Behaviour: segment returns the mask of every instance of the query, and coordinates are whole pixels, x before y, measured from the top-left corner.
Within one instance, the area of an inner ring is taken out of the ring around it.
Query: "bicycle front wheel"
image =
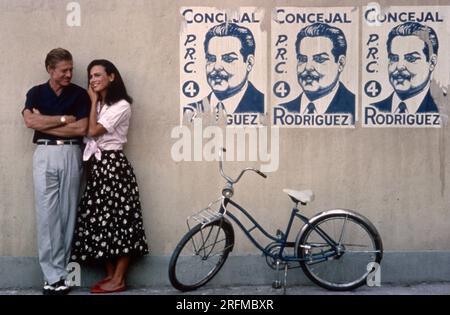
[[[204,285],[212,279],[222,267],[234,245],[234,231],[232,226],[227,220],[223,219],[212,222],[204,226],[198,224],[187,233],[179,243],[174,251],[169,264],[169,278],[172,285],[177,289],[181,291],[189,291],[194,290]]]
[[[330,290],[339,291],[352,290],[364,284],[369,274],[377,267],[381,260],[383,251],[381,238],[375,227],[364,216],[345,210],[332,210],[321,214],[306,227],[297,242],[296,247],[298,257],[302,258],[301,267],[310,280],[322,287]]]

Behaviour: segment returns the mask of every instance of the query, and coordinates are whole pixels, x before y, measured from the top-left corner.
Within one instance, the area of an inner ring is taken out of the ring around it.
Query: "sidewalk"
[[[354,291],[346,292],[334,292],[326,290],[316,286],[299,286],[287,287],[286,291],[286,295],[450,295],[450,282],[445,282],[441,283],[423,283],[403,286],[386,284],[379,287],[370,287],[364,286]],[[276,290],[269,286],[244,286],[222,287],[214,287],[204,286],[206,287],[191,292],[183,293],[176,290],[171,287],[153,287],[131,288],[124,292],[113,294],[116,295],[250,295],[283,295],[283,289]],[[0,289],[0,295],[41,295],[41,288],[33,289]],[[74,288],[70,294],[73,295],[91,295],[88,288]]]

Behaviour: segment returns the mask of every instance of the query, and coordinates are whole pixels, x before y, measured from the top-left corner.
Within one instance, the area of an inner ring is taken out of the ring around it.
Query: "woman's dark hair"
[[[95,66],[102,66],[105,70],[108,75],[114,74],[114,79],[111,83],[107,88],[106,96],[104,101],[106,105],[111,105],[121,100],[125,100],[131,104],[132,104],[133,100],[128,94],[125,86],[121,76],[118,70],[113,63],[107,60],[102,59],[98,59],[92,61],[88,66],[87,70],[88,76],[88,85],[90,81],[90,73],[91,69]]]

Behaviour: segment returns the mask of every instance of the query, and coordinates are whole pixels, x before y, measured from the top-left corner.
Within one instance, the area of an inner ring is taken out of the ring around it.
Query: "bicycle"
[[[278,271],[278,279],[272,285],[277,288],[281,287],[279,276],[280,267],[284,267],[284,290],[286,290],[287,270],[300,267],[309,279],[316,284],[329,290],[341,291],[354,289],[364,284],[368,276],[381,261],[383,253],[382,240],[374,225],[364,216],[353,211],[342,209],[327,210],[309,218],[299,213],[298,204],[304,206],[314,200],[314,194],[311,190],[299,191],[283,189],[295,204],[284,232],[278,229],[275,236],[269,233],[242,207],[231,199],[234,194],[234,187],[246,172],[252,171],[265,178],[265,174],[254,168],[245,168],[235,180],[226,175],[223,169],[222,152],[220,152],[219,165],[220,174],[227,182],[219,199],[210,203],[206,208],[187,218],[188,231],[180,241],[173,252],[169,265],[169,278],[172,286],[181,291],[189,291],[194,290],[208,283],[219,271],[223,266],[234,246],[234,229],[229,219],[239,226],[250,241],[265,255],[267,264]],[[287,241],[295,218],[304,222],[294,241]],[[254,225],[247,229],[238,218],[228,209],[230,204],[239,211]],[[263,247],[251,234],[254,229],[257,229],[272,242]],[[198,223],[191,228],[189,222],[193,220]],[[294,255],[288,253],[288,248],[294,248]],[[218,210],[213,209],[217,204]]]

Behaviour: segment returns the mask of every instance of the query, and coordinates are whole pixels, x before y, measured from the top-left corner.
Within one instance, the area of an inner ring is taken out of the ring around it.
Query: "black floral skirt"
[[[143,225],[139,192],[135,176],[131,165],[122,151],[103,151],[101,160],[97,160],[93,155],[88,162],[87,184],[78,209],[75,231],[72,249],[71,260],[78,261],[109,259],[120,256],[140,256],[149,253]]]

